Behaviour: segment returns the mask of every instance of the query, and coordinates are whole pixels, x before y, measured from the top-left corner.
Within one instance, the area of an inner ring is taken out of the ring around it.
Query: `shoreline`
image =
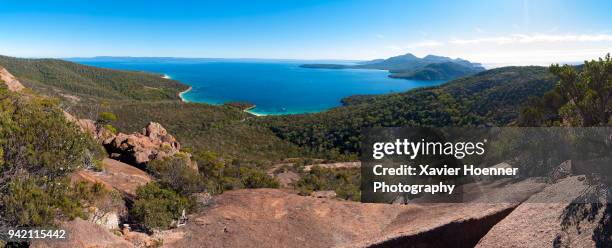
[[[257,112],[251,111],[256,108],[256,105],[254,105],[242,111],[251,114],[255,116],[265,116],[268,114],[255,113]],[[182,102],[186,103],[190,103],[190,101],[186,99],[185,99],[183,95],[192,90],[192,88],[190,85],[189,88],[183,91],[179,92],[179,94],[178,95]],[[215,105],[217,104],[212,104]]]
[[[301,114],[318,113],[323,111],[304,112],[302,113],[288,113],[278,114],[260,113],[253,111],[257,106],[254,103],[253,106],[251,106],[246,109],[242,110],[242,111],[258,117],[272,115],[294,115]],[[185,103],[199,103],[213,105],[224,105],[222,104],[217,103],[197,102],[193,102],[189,100],[184,98],[184,95],[193,89],[190,85],[189,88],[183,91],[179,92],[178,96],[179,96],[180,100]]]
[[[192,90],[192,88],[190,85],[189,88],[183,91],[179,92],[179,94],[178,95],[182,102],[189,103],[189,101],[183,97],[184,94]]]
[[[167,79],[173,79],[167,74],[163,74],[162,78]]]
[[[185,99],[183,95],[192,90],[192,89],[191,85],[189,88],[183,91],[179,92],[179,94],[178,95],[182,102],[187,103],[191,103],[189,100]],[[262,114],[252,111],[255,107],[256,109],[256,105],[254,105],[242,111],[251,114],[255,116],[265,116],[268,114]],[[213,104],[211,105],[215,105],[217,104]]]
[[[258,117],[262,116],[266,116],[268,114],[262,114],[251,111],[253,109],[257,107],[255,105],[247,109],[243,110],[245,112],[253,115]]]

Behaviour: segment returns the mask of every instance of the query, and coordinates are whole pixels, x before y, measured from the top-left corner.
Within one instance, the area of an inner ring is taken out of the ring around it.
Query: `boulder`
[[[116,230],[119,228],[120,218],[118,211],[107,211],[100,209],[96,207],[92,207],[90,210],[90,215],[88,220],[105,228],[111,230]]]
[[[126,134],[120,133],[111,138],[104,140],[103,144],[107,150],[114,158],[133,165],[142,166],[152,160],[161,160],[176,155],[180,150],[180,145],[174,137],[168,133],[166,129],[158,123],[154,122],[150,122],[140,133]]]
[[[4,81],[4,82],[9,90],[10,91],[14,92],[18,92],[24,89],[25,87],[9,72],[4,68],[0,66],[0,81]]]
[[[162,160],[180,154],[184,156],[189,167],[197,171],[198,169],[197,163],[191,160],[191,154],[185,153],[180,153],[180,144],[174,136],[170,135],[164,127],[160,124],[155,122],[151,122],[139,133],[126,134],[122,133],[114,134],[103,126],[90,119],[78,119],[66,112],[63,112],[67,119],[75,123],[80,127],[81,131],[88,134],[104,146],[112,159],[118,160],[137,167],[144,168],[149,161],[154,160]]]
[[[68,113],[64,111],[64,116],[65,114],[66,119],[78,125],[81,131],[88,134],[100,143],[111,142],[109,141],[116,136],[113,133],[105,128],[94,121],[90,119],[78,119]]]
[[[192,196],[195,198],[195,201],[198,208],[204,208],[210,206],[215,203],[214,202],[213,197],[210,193],[206,192],[201,192],[203,193],[197,193]]]
[[[152,180],[150,175],[143,171],[130,165],[111,159],[105,159],[102,161],[103,171],[98,172],[87,170],[77,170],[71,177],[72,181],[80,181],[97,182],[102,184],[109,189],[119,191],[129,198],[133,198],[138,187],[146,184]]]
[[[561,179],[565,178],[572,175],[572,162],[571,160],[567,160],[552,170],[549,176],[550,182],[554,183]]]
[[[159,247],[162,243],[163,245],[163,241],[160,237],[160,239],[156,239],[144,233],[131,231],[124,234],[124,239],[129,242],[136,247]]]

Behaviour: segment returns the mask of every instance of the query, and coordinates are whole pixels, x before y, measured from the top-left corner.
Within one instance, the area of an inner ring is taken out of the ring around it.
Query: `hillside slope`
[[[189,87],[175,80],[165,79],[156,74],[142,72],[113,70],[93,67],[56,59],[28,59],[0,56],[0,65],[7,69],[27,87],[46,95],[70,97],[74,99],[86,98],[112,100],[122,99],[139,100],[178,100],[178,93]]]
[[[249,125],[244,120],[253,117],[237,108],[204,104],[191,104],[181,102],[178,93],[189,87],[177,81],[165,79],[157,74],[142,72],[106,69],[53,59],[28,59],[0,56],[0,67],[5,67],[27,87],[42,95],[57,97],[62,100],[62,107],[79,118],[97,120],[102,112],[112,112],[119,118],[110,123],[120,132],[128,133],[137,132],[150,121],[156,121],[164,126],[188,147],[196,151],[206,150],[213,151],[226,158],[240,158],[244,160],[268,161],[303,155],[302,149],[289,142],[281,140],[267,128]]]
[[[415,70],[403,72],[404,71],[397,71],[392,73],[389,77],[395,78],[399,78],[419,80],[444,80],[456,78],[467,75],[473,74],[482,71],[480,68],[476,68],[458,63],[452,62],[443,62],[441,63],[429,64],[421,68]]]
[[[258,123],[267,126],[280,137],[296,144],[318,150],[337,150],[341,152],[359,152],[360,132],[365,127],[422,126],[457,126],[506,125],[516,120],[521,106],[531,97],[541,95],[552,88],[556,81],[554,76],[548,72],[546,67],[507,67],[490,70],[471,76],[458,79],[437,87],[421,88],[398,94],[350,97],[342,101],[348,106],[339,107],[322,113],[290,116],[274,116],[258,119]]]
[[[111,103],[107,110],[114,113],[119,117],[116,121],[110,123],[118,129],[125,133],[138,132],[150,121],[158,122],[168,129],[185,146],[197,151],[204,150],[216,152],[226,158],[238,158],[242,160],[271,161],[277,161],[289,157],[303,156],[303,151],[295,145],[287,141],[282,140],[267,128],[255,125],[250,125],[244,120],[255,117],[236,108],[225,106],[216,106],[204,104],[185,103],[177,101],[149,102],[131,102]],[[78,111],[85,115],[87,106],[79,106]]]

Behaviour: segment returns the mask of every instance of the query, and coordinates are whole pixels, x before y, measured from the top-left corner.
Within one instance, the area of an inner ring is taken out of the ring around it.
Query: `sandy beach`
[[[189,103],[190,101],[186,99],[185,99],[183,95],[192,90],[192,89],[191,85],[189,88],[183,91],[178,94],[182,102]],[[251,111],[252,110],[256,107],[254,104],[253,106],[247,109],[243,110],[243,111],[256,116],[265,116],[268,114],[262,114]],[[164,74],[164,78],[169,79],[171,78],[166,74]]]
[[[192,89],[191,85],[189,88],[183,91],[178,94],[181,100],[182,101],[188,103],[186,102],[190,102],[184,98],[183,95],[188,92],[192,90]]]

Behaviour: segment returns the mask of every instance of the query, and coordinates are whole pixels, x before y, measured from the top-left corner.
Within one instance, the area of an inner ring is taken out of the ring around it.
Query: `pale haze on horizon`
[[[559,0],[436,1],[360,0],[320,1],[233,1],[215,2],[119,1],[83,1],[23,2],[0,0],[0,54],[21,57],[81,57],[106,56],[222,58],[302,59],[324,59],[361,60],[383,58],[409,53],[421,56],[431,54],[462,58],[488,65],[543,65],[555,62],[578,62],[603,56],[612,50],[612,2],[601,0],[571,1]]]

